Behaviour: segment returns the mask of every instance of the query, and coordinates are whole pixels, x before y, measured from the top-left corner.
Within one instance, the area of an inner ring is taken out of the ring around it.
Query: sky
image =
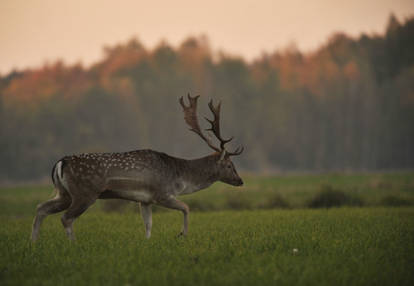
[[[328,37],[336,32],[341,31],[355,37],[363,33],[383,33],[390,14],[394,13],[400,21],[414,15],[414,0],[309,0],[305,1],[293,0],[284,1],[268,0],[211,0],[207,1],[187,0],[162,1],[158,0],[119,0],[115,1],[99,0],[0,0],[0,74],[6,74],[14,69],[35,68],[61,59],[68,64],[81,63],[86,66],[100,60],[103,55],[103,47],[124,43],[134,37],[140,41],[148,48],[152,48],[164,40],[177,47],[186,37],[205,35],[209,38],[212,50],[221,50],[231,54],[242,56],[248,60],[258,57],[264,52],[271,52],[285,48],[293,43],[302,51],[312,51],[327,41]]]

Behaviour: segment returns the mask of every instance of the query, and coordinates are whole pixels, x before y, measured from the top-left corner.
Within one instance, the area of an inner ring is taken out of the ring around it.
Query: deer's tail
[[[65,160],[63,159],[61,159],[53,166],[51,174],[53,185],[54,183],[55,187],[62,191],[64,191],[68,192],[68,187],[67,182],[65,178],[64,172],[65,164]]]

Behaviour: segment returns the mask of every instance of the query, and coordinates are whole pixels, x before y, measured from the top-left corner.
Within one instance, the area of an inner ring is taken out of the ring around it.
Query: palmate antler
[[[218,152],[222,151],[218,148],[206,137],[204,135],[201,131],[198,121],[197,114],[196,115],[197,105],[197,101],[199,97],[199,95],[194,97],[191,97],[188,93],[189,106],[185,106],[183,97],[182,97],[178,100],[183,108],[184,114],[184,118],[186,122],[190,127],[190,130],[194,132],[200,136],[208,145],[209,147]]]
[[[212,120],[205,118],[211,125],[211,127],[205,130],[211,131],[220,142],[220,148],[214,145],[202,132],[199,125],[197,115],[197,101],[200,96],[191,97],[188,93],[189,106],[185,106],[183,97],[180,98],[179,101],[183,109],[185,117],[184,118],[187,124],[192,128],[189,129],[197,134],[207,143],[209,147],[216,151],[220,153],[224,151],[227,156],[231,156],[238,155],[242,153],[244,149],[242,146],[238,147],[234,152],[228,152],[225,148],[225,144],[231,141],[234,138],[232,137],[228,139],[223,139],[220,132],[220,113],[221,105],[220,101],[215,107],[211,99],[208,105],[212,113],[213,113],[214,119]]]

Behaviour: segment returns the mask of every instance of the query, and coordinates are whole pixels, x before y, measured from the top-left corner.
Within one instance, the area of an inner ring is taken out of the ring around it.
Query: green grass
[[[182,223],[182,214],[176,211],[154,212],[152,239],[146,240],[144,236],[144,227],[135,204],[125,205],[126,213],[102,212],[102,202],[91,208],[75,222],[76,242],[72,243],[66,238],[58,215],[49,216],[43,223],[38,243],[32,245],[29,241],[31,226],[36,204],[51,197],[52,187],[17,187],[0,189],[0,285],[359,285],[414,285],[414,175],[410,173],[395,173],[390,174],[285,176],[279,177],[246,177],[246,187],[239,189],[216,183],[212,188],[183,198],[190,204],[190,208],[221,211],[191,212],[189,236],[185,238],[176,238]],[[345,207],[325,209],[306,209],[308,202],[327,189],[361,199],[365,207]],[[280,197],[289,204],[290,209],[256,209],[265,203]]]
[[[191,216],[190,233],[187,238],[175,238],[181,226],[181,216],[178,212],[157,213],[154,217],[153,237],[149,240],[144,239],[143,225],[138,215],[132,213],[124,214],[107,214],[96,212],[83,215],[74,225],[78,240],[73,244],[66,239],[63,229],[57,216],[50,217],[45,222],[39,241],[33,246],[29,241],[31,218],[19,218],[1,217],[0,242],[1,256],[0,261],[1,285],[276,285],[414,285],[414,208],[342,208],[326,210],[284,210],[195,213]]]

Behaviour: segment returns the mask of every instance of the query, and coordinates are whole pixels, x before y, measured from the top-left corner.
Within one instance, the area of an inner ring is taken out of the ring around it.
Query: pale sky
[[[229,53],[242,56],[249,60],[261,55],[263,51],[269,52],[286,47],[293,42],[303,51],[310,51],[324,43],[331,34],[337,31],[343,31],[353,36],[363,33],[383,33],[391,11],[401,21],[414,14],[414,0],[309,0],[305,1],[293,0],[282,1],[260,0],[178,0],[170,1],[150,0],[146,1],[120,0],[115,1],[99,0],[0,0],[0,74],[6,74],[14,68],[38,67],[47,62],[53,62],[60,58],[69,64],[80,62],[87,66],[101,59],[103,46],[125,42],[135,36],[148,48],[154,48],[162,39],[177,47],[188,36],[207,35],[213,50],[223,50]]]

